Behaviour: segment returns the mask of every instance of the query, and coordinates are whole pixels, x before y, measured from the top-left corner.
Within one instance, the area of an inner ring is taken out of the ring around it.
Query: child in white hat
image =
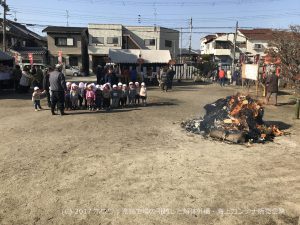
[[[101,87],[100,85],[96,85],[96,89],[95,94],[96,98],[95,103],[97,111],[99,111],[102,107],[103,97]]]
[[[70,93],[71,89],[72,82],[71,84],[71,82],[67,82],[66,84],[67,88],[67,90],[65,94],[65,109],[66,111],[70,110],[72,106]]]
[[[86,95],[87,106],[90,111],[92,111],[94,109],[94,105],[96,97],[94,91],[93,92],[94,86],[91,84],[87,86]]]
[[[143,106],[146,106],[147,94],[147,89],[144,82],[141,83],[140,93],[140,97],[142,101]]]
[[[110,102],[111,98],[110,85],[108,84],[104,84],[102,93],[103,97],[103,108],[108,111],[109,109],[110,111]]]
[[[129,95],[129,91],[126,84],[123,84],[122,87],[122,91],[120,101],[121,107],[125,107],[127,103],[127,100]]]
[[[139,82],[135,82],[136,93],[135,98],[135,104],[140,104],[140,86]]]
[[[41,92],[39,88],[40,87],[34,87],[34,91],[32,95],[32,100],[34,104],[35,110],[36,111],[40,111],[42,108],[40,104],[41,95],[42,95],[46,93],[46,91]]]
[[[71,86],[70,94],[71,104],[71,106],[72,104],[71,109],[74,110],[78,109],[78,105],[79,93],[79,89],[77,85],[78,84],[73,83]]]
[[[134,86],[133,82],[130,82],[129,85],[129,96],[128,94],[129,100],[129,105],[132,106],[135,104],[135,97],[137,92],[136,91],[135,84]]]
[[[112,102],[112,108],[117,108],[119,106],[120,94],[119,90],[118,89],[117,85],[113,85],[113,88],[111,92]]]

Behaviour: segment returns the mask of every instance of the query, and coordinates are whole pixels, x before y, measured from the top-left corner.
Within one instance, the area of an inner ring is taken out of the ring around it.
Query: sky
[[[217,32],[234,32],[237,20],[240,28],[275,28],[284,29],[291,25],[300,25],[300,0],[173,0],[130,0],[126,1],[120,0],[32,0],[28,1],[22,0],[5,0],[10,9],[8,19],[12,20],[17,19],[17,22],[29,24],[28,28],[40,34],[45,27],[50,25],[59,26],[76,26],[85,27],[90,23],[120,24],[127,25],[154,25],[177,29],[182,28],[182,48],[189,48],[190,23],[191,17],[193,26],[192,35],[192,49],[200,49],[200,38]]]

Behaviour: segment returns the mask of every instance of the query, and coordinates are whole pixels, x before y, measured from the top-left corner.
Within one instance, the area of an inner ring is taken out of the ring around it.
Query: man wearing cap
[[[60,112],[60,115],[65,115],[64,110],[64,105],[65,93],[67,90],[64,73],[63,75],[62,71],[61,73],[62,67],[60,64],[57,64],[54,71],[50,72],[49,77],[49,81],[52,94],[51,101],[51,111],[52,115],[56,115],[54,111],[57,104],[57,106]]]

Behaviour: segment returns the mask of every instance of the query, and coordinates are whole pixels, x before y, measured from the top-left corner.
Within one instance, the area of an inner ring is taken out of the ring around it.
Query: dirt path
[[[30,99],[0,99],[0,114],[0,183],[0,224],[10,225],[79,224],[115,225],[134,224],[226,224],[230,225],[241,224],[298,224],[300,212],[300,175],[299,121],[292,120],[293,106],[267,107],[265,120],[282,121],[291,125],[292,135],[277,138],[275,142],[263,145],[255,145],[249,148],[239,145],[230,145],[205,139],[185,132],[180,127],[180,122],[185,119],[205,114],[202,106],[219,98],[236,92],[236,90],[210,85],[189,85],[176,87],[172,93],[161,93],[155,88],[150,90],[149,106],[115,111],[110,113],[79,111],[65,117],[51,116],[49,110],[34,112]],[[283,102],[288,97],[280,96],[279,101]]]

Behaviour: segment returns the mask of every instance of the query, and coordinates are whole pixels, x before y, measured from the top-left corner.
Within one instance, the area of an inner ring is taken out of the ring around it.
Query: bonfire
[[[253,99],[249,96],[245,96],[238,94],[233,96],[229,96],[226,98],[220,99],[213,103],[205,106],[206,114],[203,118],[196,119],[183,122],[182,125],[187,131],[200,134],[214,138],[216,138],[236,143],[255,142],[263,143],[266,141],[272,141],[274,137],[284,134],[274,125],[268,126],[263,122],[264,110],[262,104],[258,101]]]

